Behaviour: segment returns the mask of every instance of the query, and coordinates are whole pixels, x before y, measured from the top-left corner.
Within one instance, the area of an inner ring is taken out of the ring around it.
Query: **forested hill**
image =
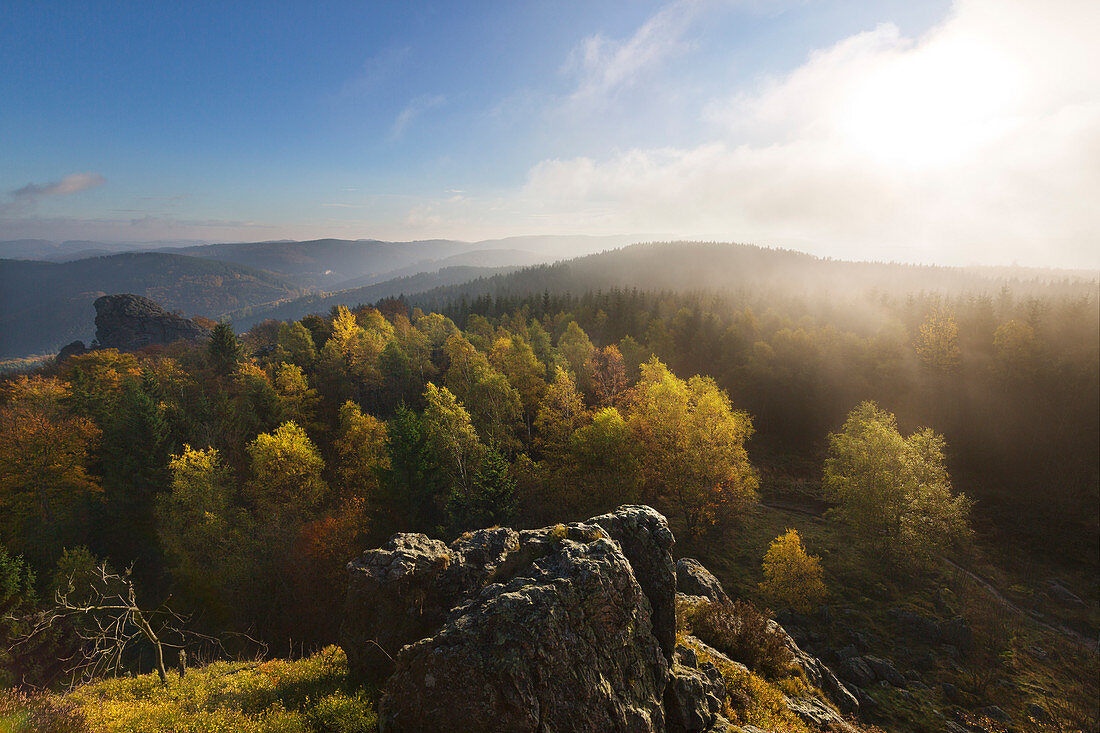
[[[1045,293],[1053,282],[1072,288],[1073,293],[1095,297],[1100,273],[1094,272],[1013,268],[960,268],[822,259],[806,253],[739,244],[688,242],[638,244],[561,263],[528,268],[513,274],[496,276],[461,285],[441,288],[419,295],[413,300],[427,310],[445,308],[465,298],[471,301],[481,296],[510,297],[544,293],[561,294],[615,289],[662,290],[706,290],[766,294],[770,297],[864,294],[869,291],[894,295],[934,291],[946,295],[986,293],[995,295],[1004,285],[1011,285],[1017,297]]]
[[[301,293],[294,285],[277,276],[238,265],[166,253],[125,253],[64,263],[9,260],[0,260],[0,357],[16,357],[31,354],[55,353],[64,345],[78,339],[89,341],[94,332],[94,300],[103,294],[132,293],[152,298],[169,310],[179,310],[190,316],[216,317],[225,312],[247,306],[295,296]]]
[[[387,298],[412,295],[440,287],[470,282],[478,279],[517,271],[519,267],[483,267],[454,266],[441,268],[436,272],[420,272],[416,274],[394,278],[361,287],[351,288],[331,293],[315,293],[284,301],[247,307],[224,314],[236,330],[244,331],[265,320],[272,319],[282,321],[299,319],[311,313],[325,313],[335,306],[343,304],[362,304],[371,303]]]

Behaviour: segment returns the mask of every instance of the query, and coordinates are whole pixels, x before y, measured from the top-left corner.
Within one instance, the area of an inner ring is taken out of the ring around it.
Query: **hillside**
[[[238,331],[244,331],[266,319],[285,320],[296,320],[312,313],[326,313],[334,306],[343,304],[351,306],[374,303],[381,299],[412,295],[436,288],[470,282],[482,278],[517,271],[519,267],[489,267],[449,266],[434,272],[421,272],[417,274],[398,277],[366,286],[344,289],[332,293],[310,294],[282,302],[266,304],[241,309],[225,314]]]
[[[300,291],[292,284],[277,276],[232,264],[158,252],[154,253],[125,253],[64,263],[51,263],[35,261],[0,260],[0,356],[15,357],[38,353],[52,353],[73,340],[90,340],[94,331],[92,302],[102,294],[133,293],[154,299],[170,311],[179,310],[190,316],[216,318],[226,311],[298,295]]]
[[[688,242],[638,244],[550,265],[529,268],[513,274],[504,274],[463,285],[445,287],[422,294],[415,301],[426,309],[441,309],[463,298],[470,300],[486,295],[509,298],[544,293],[559,294],[618,289],[694,291],[702,290],[766,293],[774,297],[806,297],[830,294],[861,295],[869,291],[898,294],[937,291],[944,294],[975,293],[995,294],[1005,285],[1012,285],[1017,293],[1041,292],[1050,283],[1070,284],[1083,295],[1096,294],[1099,272],[1011,268],[960,268],[824,259],[792,250],[783,250],[740,244]]]

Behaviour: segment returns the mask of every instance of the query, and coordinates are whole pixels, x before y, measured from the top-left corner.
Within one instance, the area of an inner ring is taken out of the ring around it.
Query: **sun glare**
[[[1005,115],[1019,95],[1019,84],[1012,61],[991,45],[946,40],[917,52],[901,53],[889,62],[876,65],[853,86],[846,100],[839,105],[836,124],[841,137],[854,149],[879,161],[915,168],[949,166],[963,162],[1003,132]]]

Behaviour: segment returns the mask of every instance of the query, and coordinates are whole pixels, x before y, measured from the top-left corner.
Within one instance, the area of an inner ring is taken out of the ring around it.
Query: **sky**
[[[1092,0],[768,0],[412,2],[54,2],[7,0],[0,7],[0,239],[131,241],[253,241],[288,238],[481,239],[533,234],[634,234],[650,239],[693,238],[785,247],[836,258],[938,263],[1100,268],[1100,4]]]

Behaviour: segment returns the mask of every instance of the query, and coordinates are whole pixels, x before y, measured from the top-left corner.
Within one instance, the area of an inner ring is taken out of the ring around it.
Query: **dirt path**
[[[1059,623],[1050,617],[1042,614],[1038,617],[1031,612],[1017,605],[1001,594],[991,582],[947,558],[942,558],[945,563],[968,577],[982,588],[1004,607],[1042,627],[1065,638],[1083,648],[1094,653],[1100,651],[1100,640],[1091,639],[1078,632]],[[816,509],[791,503],[759,501],[759,506],[816,518],[822,517],[822,512]]]
[[[1072,642],[1092,652],[1098,651],[1098,640],[1091,639],[1078,632],[1059,623],[1048,616],[1042,615],[1038,617],[1031,612],[1017,605],[1002,595],[988,580],[946,558],[942,558],[946,564],[967,576],[981,587],[1003,606],[1017,614],[1026,618],[1043,628],[1063,636]]]

